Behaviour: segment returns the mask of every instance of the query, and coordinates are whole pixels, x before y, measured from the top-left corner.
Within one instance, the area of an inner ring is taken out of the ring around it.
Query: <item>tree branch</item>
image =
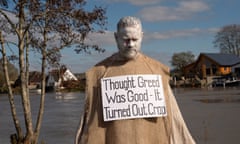
[[[11,109],[11,111],[14,123],[19,139],[22,139],[23,137],[23,132],[22,134],[20,123],[17,117],[16,106],[15,108],[14,98],[10,82],[9,77],[7,65],[7,60],[6,53],[4,45],[4,41],[2,36],[2,32],[0,30],[0,41],[2,49],[1,52],[2,52],[3,62],[3,68],[4,72],[5,80],[7,84],[8,90],[8,96]]]

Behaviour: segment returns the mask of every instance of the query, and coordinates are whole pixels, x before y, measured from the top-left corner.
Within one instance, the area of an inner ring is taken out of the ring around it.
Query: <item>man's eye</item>
[[[137,41],[139,39],[122,39],[127,42],[132,41]]]
[[[129,39],[122,39],[126,42],[129,42],[131,40]]]

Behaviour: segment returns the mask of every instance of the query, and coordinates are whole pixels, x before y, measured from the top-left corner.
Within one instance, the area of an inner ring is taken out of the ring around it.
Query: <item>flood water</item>
[[[238,144],[240,141],[240,114],[240,87],[236,88],[222,88],[200,89],[172,89],[175,95],[187,125],[192,135],[198,144]],[[46,144],[73,144],[76,130],[78,125],[80,116],[82,112],[84,100],[84,93],[47,93],[45,100],[45,111],[39,141],[43,140]],[[14,126],[12,120],[8,99],[6,95],[0,95],[0,144],[9,144],[9,135],[15,133]],[[32,103],[31,104],[33,111],[33,117],[36,117],[40,96],[36,94],[32,94],[31,99]],[[15,101],[17,105],[18,113],[19,117],[23,115],[21,110],[20,96],[16,96]],[[23,118],[21,118],[21,123],[24,123]]]
[[[41,132],[39,140],[40,142],[43,141],[48,144],[73,144],[74,140],[76,129],[79,122],[79,119],[82,112],[84,99],[84,93],[47,93],[45,99],[45,111],[42,124]],[[9,144],[9,135],[15,133],[13,122],[11,117],[9,104],[7,96],[0,96],[0,144]],[[33,117],[36,117],[37,113],[37,110],[39,106],[39,102],[40,96],[36,94],[32,94],[31,99],[31,106],[33,110]],[[20,100],[20,96],[16,96],[15,101],[17,105],[17,109],[19,110],[21,105]],[[23,111],[19,111],[19,116],[23,115]],[[24,124],[23,117],[21,120],[22,124]]]
[[[230,88],[224,88],[220,88],[200,89],[175,89],[174,92],[183,116],[188,127],[192,135],[198,144],[239,144],[240,142],[240,87]]]

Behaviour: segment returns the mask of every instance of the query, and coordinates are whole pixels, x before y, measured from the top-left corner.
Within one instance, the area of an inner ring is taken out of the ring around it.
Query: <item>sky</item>
[[[151,57],[160,61],[171,68],[172,67],[170,63],[171,57],[175,53],[191,51],[195,55],[196,59],[200,53],[218,53],[219,51],[213,44],[214,38],[219,29],[227,25],[236,24],[240,24],[240,8],[239,10],[240,0],[159,0],[88,0],[87,2],[89,6],[96,5],[106,7],[107,11],[106,15],[108,19],[107,30],[105,34],[91,37],[92,41],[104,48],[105,48],[106,52],[101,54],[94,52],[90,55],[86,54],[75,54],[75,52],[67,49],[62,52],[63,57],[61,62],[65,64],[74,72],[84,72],[98,62],[113,54],[117,49],[113,34],[116,30],[116,25],[120,18],[127,16],[133,16],[137,17],[142,21],[144,36],[142,44],[142,52]]]
[[[99,35],[90,35],[91,42],[95,43],[106,50],[105,52],[100,54],[93,51],[91,55],[83,53],[77,54],[71,49],[66,48],[62,53],[61,63],[66,65],[73,73],[79,73],[84,72],[100,61],[113,54],[117,49],[113,33],[116,31],[116,25],[120,18],[127,16],[134,16],[139,18],[142,22],[144,35],[142,45],[142,52],[147,55],[155,59],[160,61],[171,68],[172,67],[170,63],[171,57],[175,53],[191,51],[195,55],[196,59],[200,53],[218,53],[219,51],[213,44],[214,38],[217,32],[224,26],[234,24],[240,24],[240,8],[239,10],[240,0],[86,0],[87,4],[86,9],[89,9],[95,5],[104,7],[106,8],[107,24],[106,26],[107,30],[104,34]],[[32,70],[36,70],[40,67],[35,60],[35,65],[31,66]]]

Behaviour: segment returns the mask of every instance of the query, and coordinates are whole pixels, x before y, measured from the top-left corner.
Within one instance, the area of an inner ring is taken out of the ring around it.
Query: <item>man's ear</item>
[[[119,35],[118,32],[114,32],[115,43],[116,42],[118,44]]]
[[[116,41],[118,37],[118,36],[117,32],[114,32],[114,37]]]

